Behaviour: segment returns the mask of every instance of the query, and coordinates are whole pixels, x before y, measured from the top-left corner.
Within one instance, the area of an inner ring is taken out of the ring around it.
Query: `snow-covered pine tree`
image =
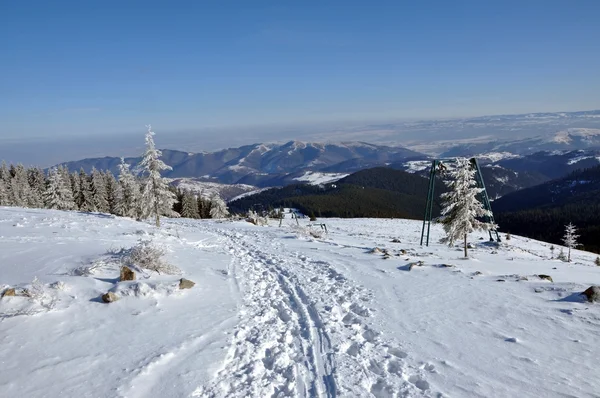
[[[183,194],[182,203],[181,216],[187,218],[192,218],[196,219],[200,217],[197,200],[194,194],[190,191],[184,189]]]
[[[71,207],[64,210],[71,210],[78,209],[74,201],[74,190],[71,181],[70,175],[67,167],[63,165],[60,165],[57,170],[61,176],[61,180],[63,184],[64,191],[64,195],[65,203],[70,203]]]
[[[74,208],[75,204],[72,199],[72,192],[68,190],[61,174],[56,167],[49,171],[49,179],[47,188],[44,195],[45,206],[50,209],[65,210],[69,210]]]
[[[170,191],[166,180],[161,177],[161,171],[166,170],[172,170],[172,168],[159,159],[162,154],[160,150],[156,149],[153,137],[155,133],[152,131],[151,126],[147,126],[148,128],[145,139],[146,143],[146,149],[142,160],[140,166],[146,175],[142,195],[142,218],[155,217],[156,227],[160,226],[160,215],[174,216],[173,205],[176,201],[176,197],[174,193]]]
[[[117,201],[120,194],[119,189],[120,191],[120,186],[117,182],[114,176],[110,170],[106,170],[104,174],[106,190],[107,194],[107,200],[110,214],[116,214]]]
[[[229,216],[229,212],[225,202],[223,200],[219,195],[219,194],[215,192],[211,196],[211,201],[210,199],[211,204],[210,213],[211,218],[219,219],[220,218],[225,218]]]
[[[28,174],[28,181],[30,186],[31,194],[31,198],[30,203],[31,207],[38,208],[44,208],[44,202],[43,197],[46,187],[46,176],[43,170],[39,167],[35,167],[27,170]]]
[[[110,209],[107,196],[106,182],[105,184],[104,174],[93,167],[91,173],[91,184],[92,200],[94,205],[95,211],[103,213],[108,213]]]
[[[75,199],[77,205],[80,211],[85,212],[93,212],[97,210],[94,204],[92,191],[90,178],[84,170],[85,169],[81,168],[78,175],[79,184],[78,195]]]
[[[494,224],[481,221],[480,218],[491,215],[490,211],[486,210],[483,205],[476,197],[483,189],[477,187],[475,176],[476,171],[472,166],[470,160],[463,158],[457,158],[455,168],[449,172],[451,179],[445,182],[450,191],[441,195],[444,202],[444,207],[442,211],[442,221],[444,229],[446,233],[446,239],[449,246],[453,246],[455,241],[462,239],[464,242],[464,252],[465,258],[468,257],[467,244],[467,238],[468,234],[476,230],[489,230],[496,227]]]
[[[69,177],[73,193],[73,197],[75,205],[75,210],[80,210],[79,200],[81,197],[81,186],[79,180],[79,175],[77,172],[73,172],[69,174]]]
[[[12,201],[15,206],[24,207],[30,207],[30,203],[32,202],[31,194],[31,190],[29,184],[27,172],[25,168],[22,164],[18,164],[17,166],[13,168],[11,182],[10,182],[12,197]]]
[[[0,167],[0,205],[4,206],[8,206],[12,205],[12,193],[10,189],[10,179],[11,179],[10,175],[9,170],[4,160]]]
[[[580,237],[576,233],[576,227],[571,223],[565,226],[565,234],[563,237],[563,241],[564,245],[568,248],[567,262],[571,262],[571,249],[580,245],[576,240]]]
[[[116,207],[116,213],[121,216],[133,218],[137,219],[141,217],[140,208],[140,203],[141,197],[140,187],[138,182],[130,170],[130,165],[125,163],[123,158],[121,158],[121,163],[119,166],[119,182],[120,188],[118,192]]]

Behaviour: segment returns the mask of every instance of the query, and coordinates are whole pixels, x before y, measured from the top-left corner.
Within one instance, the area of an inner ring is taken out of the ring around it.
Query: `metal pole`
[[[425,232],[425,228],[428,218],[430,209],[429,202],[430,199],[432,182],[435,171],[436,162],[434,159],[430,170],[429,181],[425,211],[423,222],[420,244],[422,247]]]
[[[482,193],[484,208],[490,212],[490,216],[486,217],[489,222],[495,223],[493,215],[490,201],[485,186],[482,174],[480,169],[479,164],[476,158],[472,158],[471,161],[476,168],[477,181],[480,186],[483,190]],[[500,238],[497,229],[493,229],[496,235],[497,241],[500,242]],[[490,238],[493,242],[492,231],[489,231]]]

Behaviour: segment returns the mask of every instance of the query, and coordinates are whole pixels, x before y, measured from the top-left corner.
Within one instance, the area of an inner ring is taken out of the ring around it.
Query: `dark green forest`
[[[375,217],[419,219],[423,217],[428,186],[428,180],[420,176],[402,171],[382,167],[359,171],[335,183],[318,186],[303,184],[292,185],[281,188],[276,188],[229,203],[230,209],[234,212],[245,212],[249,209],[258,207],[266,209],[284,207],[290,207],[297,208],[305,214],[321,217],[340,217],[344,218],[359,217]],[[440,206],[438,201],[434,207],[435,214],[439,214]],[[441,193],[443,186],[440,182],[437,186]]]

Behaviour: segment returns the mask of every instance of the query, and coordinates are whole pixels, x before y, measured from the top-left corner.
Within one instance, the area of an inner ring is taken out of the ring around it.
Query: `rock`
[[[453,268],[454,266],[455,265],[447,264],[440,264],[440,267],[445,268]]]
[[[600,286],[591,286],[583,292],[589,302],[600,302]]]
[[[475,276],[482,275],[483,273],[479,271],[476,271],[472,274]]]
[[[497,282],[505,282],[505,280],[503,279],[497,279]]]
[[[122,266],[120,272],[120,281],[132,281],[136,279],[136,275],[135,272],[128,267],[126,266]]]
[[[190,289],[196,284],[193,281],[183,278],[181,280],[180,278],[179,289]]]
[[[9,288],[3,292],[2,297],[9,296],[16,296],[16,293],[15,288]]]
[[[375,254],[378,254],[383,252],[380,248],[376,247],[372,249],[368,252]]]
[[[405,255],[407,253],[405,249],[401,249],[400,252],[401,254]]]
[[[390,242],[395,243],[401,243],[400,239],[396,238],[395,238]]]
[[[549,280],[547,281],[553,282],[553,281],[552,277],[548,275],[540,274],[541,275],[537,275],[540,279]]]
[[[103,301],[103,302],[108,303],[114,302],[118,300],[119,300],[119,296],[112,292],[108,292],[101,297]]]

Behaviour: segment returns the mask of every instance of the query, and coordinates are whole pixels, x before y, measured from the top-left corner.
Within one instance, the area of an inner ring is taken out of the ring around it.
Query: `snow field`
[[[0,373],[0,392],[15,396],[140,397],[243,397],[247,396],[390,397],[450,396],[471,397],[514,397],[595,396],[600,389],[597,369],[600,305],[584,302],[579,293],[592,284],[600,284],[600,268],[593,264],[596,255],[574,249],[570,264],[550,258],[549,244],[516,236],[497,245],[489,242],[484,234],[471,234],[470,260],[462,259],[462,250],[437,243],[444,231],[433,225],[430,247],[419,246],[421,221],[380,219],[323,219],[330,233],[322,238],[311,237],[295,226],[296,220],[272,221],[270,226],[258,227],[245,222],[174,219],[163,219],[163,228],[107,215],[8,208],[0,208],[0,285],[27,287],[37,275],[45,293],[54,298],[52,308],[36,307],[22,315],[17,303],[37,304],[21,297],[0,299],[0,358],[7,358]],[[139,281],[118,283],[119,248],[133,247],[140,238],[154,241],[167,249],[166,260],[182,269],[183,276],[198,283],[189,291],[173,289],[180,276],[142,274]],[[99,303],[99,295],[111,289],[124,297],[112,304]],[[73,271],[92,268],[84,277]],[[553,282],[537,277],[541,274],[552,276]]]

